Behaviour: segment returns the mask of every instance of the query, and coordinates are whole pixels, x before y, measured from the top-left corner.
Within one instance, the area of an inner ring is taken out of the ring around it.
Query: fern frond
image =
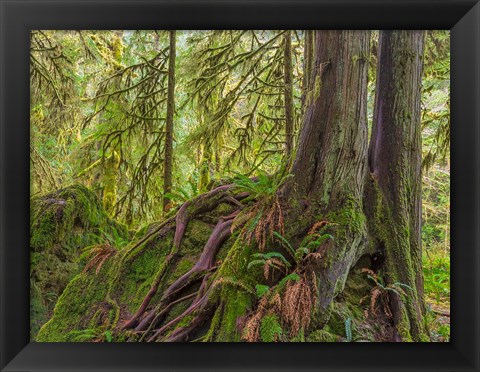
[[[280,292],[285,286],[289,281],[296,281],[296,282],[300,280],[300,276],[296,273],[294,272],[289,274],[280,280],[276,287],[277,292]]]
[[[256,293],[259,298],[260,298],[266,294],[270,289],[270,287],[266,285],[257,284],[255,287],[256,289]]]
[[[257,259],[259,260],[254,260],[249,263],[247,267],[248,270],[255,266],[262,266],[267,262],[263,259]]]
[[[260,337],[263,342],[276,342],[283,333],[283,330],[279,322],[277,315],[273,314],[269,314],[262,318],[260,326]]]
[[[281,260],[285,267],[290,267],[291,265],[281,253],[277,252],[269,252],[264,255],[264,257],[267,259],[277,258]]]
[[[273,234],[276,237],[283,243],[284,247],[288,248],[291,254],[294,255],[295,255],[295,251],[291,244],[288,241],[288,240],[279,233],[276,231],[274,231]]]

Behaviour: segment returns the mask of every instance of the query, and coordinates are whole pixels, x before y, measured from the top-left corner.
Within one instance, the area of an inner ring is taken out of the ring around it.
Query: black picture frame
[[[382,0],[223,0],[157,0],[83,0],[0,0],[1,49],[0,102],[0,191],[1,286],[0,297],[0,367],[2,371],[88,371],[199,370],[212,371],[223,370],[328,371],[332,370],[355,371],[480,371],[479,322],[480,297],[479,288],[479,219],[480,37],[480,3],[472,0],[422,0],[418,1]],[[336,343],[332,344],[258,344],[236,343],[201,344],[145,344],[39,343],[29,342],[29,78],[29,30],[36,29],[243,29],[451,29],[451,199],[452,334],[450,343],[403,344]]]

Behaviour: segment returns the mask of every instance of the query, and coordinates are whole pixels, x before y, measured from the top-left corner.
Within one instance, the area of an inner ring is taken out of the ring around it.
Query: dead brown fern
[[[402,283],[395,283],[387,285],[384,285],[382,280],[377,275],[373,270],[367,268],[363,268],[362,272],[367,274],[370,279],[375,283],[375,286],[371,289],[370,294],[370,298],[369,311],[365,312],[366,318],[368,315],[375,316],[379,316],[381,311],[382,315],[390,319],[393,315],[390,305],[390,298],[389,293],[391,292],[395,293],[400,296],[406,296],[407,294],[402,287]],[[362,302],[369,296],[365,296],[361,301]]]
[[[260,299],[257,309],[248,319],[242,333],[242,339],[247,342],[258,342],[260,339],[260,329],[261,319],[264,317],[268,310],[269,299],[265,296]]]
[[[282,208],[277,195],[276,195],[271,198],[257,202],[250,210],[240,214],[236,217],[232,225],[232,231],[238,227],[246,225],[249,220],[252,220],[252,224],[248,228],[243,230],[245,240],[249,245],[254,238],[260,251],[264,251],[267,244],[268,240],[272,238],[274,230],[284,235],[284,218]]]
[[[315,223],[310,229],[308,233],[308,235],[311,235],[315,233],[321,228],[327,225],[329,221],[323,220]]]
[[[109,244],[99,244],[90,249],[87,256],[91,258],[84,268],[82,272],[86,273],[95,266],[95,274],[98,274],[106,260],[114,255],[118,251]]]
[[[316,277],[314,276],[308,279],[306,274],[303,274],[299,280],[289,282],[284,293],[284,298],[282,302],[281,315],[283,321],[289,325],[291,334],[293,336],[297,334],[302,329],[307,329],[310,324],[311,315],[316,299],[316,283],[314,283]]]
[[[280,271],[286,271],[286,267],[284,263],[279,259],[275,258],[271,258],[267,260],[266,260],[264,265],[263,268],[263,272],[265,279],[269,280],[269,277],[270,273],[274,274],[274,270],[270,270],[272,269],[276,269]]]
[[[242,340],[249,342],[256,342],[260,341],[260,332],[261,322],[264,317],[271,314],[281,314],[282,302],[281,296],[277,293],[276,293],[271,296],[265,296],[261,298],[258,304],[256,311],[249,316],[247,320],[243,329],[242,336]]]

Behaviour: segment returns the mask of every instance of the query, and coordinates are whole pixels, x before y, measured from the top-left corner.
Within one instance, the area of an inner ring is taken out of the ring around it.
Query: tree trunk
[[[394,292],[390,292],[390,301],[393,312],[395,325],[402,339],[418,341],[426,339],[426,331],[423,317],[424,313],[421,241],[421,152],[420,101],[423,64],[424,31],[381,31],[379,40],[378,63],[375,104],[372,134],[368,154],[370,178],[367,182],[366,204],[369,208],[369,230],[378,250],[385,256],[384,274],[389,284],[400,283],[407,286],[406,295],[401,297]]]
[[[292,52],[291,31],[286,31],[284,38],[284,85],[285,83],[284,92],[285,114],[285,132],[286,136],[285,153],[286,158],[290,161],[293,150],[293,145],[294,117],[293,113],[294,109],[293,104],[293,83],[292,60]]]
[[[202,147],[202,151],[201,160],[199,166],[199,177],[198,188],[199,192],[206,192],[211,182],[212,155],[212,147],[204,144]]]
[[[314,63],[315,59],[314,52],[315,51],[314,44],[314,31],[310,30],[305,30],[304,51],[303,77],[302,84],[302,104],[305,106],[307,96],[308,92],[311,88],[311,83]]]
[[[168,76],[167,99],[167,110],[165,134],[164,173],[164,188],[163,208],[164,212],[168,211],[170,202],[169,198],[165,197],[166,194],[171,192],[172,184],[173,153],[173,120],[175,108],[174,96],[175,92],[175,70],[176,48],[176,31],[172,29],[169,33],[169,57]]]
[[[297,231],[292,231],[290,235],[305,233],[312,224],[323,221],[329,224],[329,230],[335,239],[322,254],[322,263],[316,271],[318,282],[318,309],[321,325],[328,319],[328,308],[335,296],[342,290],[349,271],[363,252],[366,241],[366,227],[362,204],[363,188],[366,169],[367,134],[367,77],[370,31],[316,31],[316,64],[313,76],[313,94],[307,107],[296,156],[292,169],[293,181],[285,191],[284,200],[297,206],[289,218]]]

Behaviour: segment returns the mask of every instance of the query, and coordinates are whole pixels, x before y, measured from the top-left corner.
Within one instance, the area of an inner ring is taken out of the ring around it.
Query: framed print
[[[1,0],[1,289],[1,370],[418,370],[479,371],[479,266],[478,221],[480,6],[476,1],[363,2],[293,1],[15,1]]]

